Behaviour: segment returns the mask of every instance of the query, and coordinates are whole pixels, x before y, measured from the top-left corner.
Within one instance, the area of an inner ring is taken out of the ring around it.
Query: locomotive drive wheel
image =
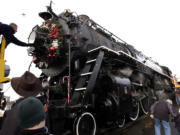
[[[137,120],[138,116],[139,116],[139,112],[140,108],[139,105],[139,101],[137,99],[133,98],[132,99],[132,109],[129,113],[129,116],[130,120],[134,121]]]
[[[76,118],[73,126],[74,132],[75,135],[95,135],[96,133],[96,122],[94,116],[92,114],[88,112],[86,112],[82,113],[79,117]]]
[[[144,98],[140,100],[140,105],[143,112],[143,113],[147,115],[149,111],[149,105],[150,107],[149,102],[149,98],[150,97],[146,96]]]
[[[125,123],[125,115],[121,115],[123,116],[117,121],[116,122],[119,128],[120,128],[124,127]]]

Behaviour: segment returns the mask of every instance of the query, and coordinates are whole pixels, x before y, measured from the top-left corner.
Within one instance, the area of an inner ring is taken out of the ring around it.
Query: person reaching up
[[[17,31],[18,26],[16,26],[18,25],[14,23],[10,23],[9,25],[1,23],[0,26],[0,35],[3,35],[6,40],[6,47],[10,44],[8,43],[13,43],[19,46],[27,47],[28,46],[32,46],[32,44],[28,44],[17,39],[14,35]],[[0,47],[1,49],[1,44]]]

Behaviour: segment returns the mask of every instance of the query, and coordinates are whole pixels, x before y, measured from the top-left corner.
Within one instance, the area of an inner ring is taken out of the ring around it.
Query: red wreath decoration
[[[50,32],[50,37],[53,39],[57,39],[57,38],[59,35],[59,29],[57,28],[53,28]]]

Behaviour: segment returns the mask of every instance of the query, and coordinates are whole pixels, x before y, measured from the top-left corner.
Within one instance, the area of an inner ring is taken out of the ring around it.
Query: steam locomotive
[[[62,134],[91,135],[95,135],[98,130],[105,127],[123,127],[127,118],[134,121],[138,118],[140,111],[148,115],[150,105],[156,100],[165,99],[172,94],[174,86],[172,80],[171,71],[166,67],[160,65],[134,48],[133,46],[128,44],[101,26],[85,15],[76,15],[72,12],[68,10],[58,15],[55,14],[49,5],[48,12],[42,12],[38,15],[44,19],[43,25],[34,27],[29,37],[29,42],[34,45],[28,49],[28,54],[33,57],[33,61],[37,68],[41,69],[42,73],[39,78],[42,80],[43,92],[45,95],[49,104],[48,117],[49,128],[52,133],[57,135]]]

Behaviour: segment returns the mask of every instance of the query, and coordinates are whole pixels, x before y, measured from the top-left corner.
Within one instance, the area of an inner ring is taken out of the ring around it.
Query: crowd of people
[[[16,101],[12,106],[11,110],[9,110],[5,111],[3,118],[3,122],[2,127],[0,130],[0,135],[50,135],[46,123],[46,111],[47,111],[44,107],[46,103],[44,101],[42,96],[37,97],[37,96],[42,89],[41,83],[40,81],[35,75],[28,71],[27,71],[20,77],[18,77],[12,78],[11,83],[12,87],[15,91],[17,93],[22,97],[17,100]]]
[[[0,120],[0,135],[50,135],[48,131],[46,120],[47,109],[47,105],[45,101],[43,96],[41,96],[37,97],[37,96],[40,92],[42,89],[41,82],[35,75],[28,71],[27,71],[20,77],[16,77],[11,79],[11,85],[15,92],[21,96],[12,106],[11,110],[6,110]],[[13,43],[19,46],[28,47],[28,46],[32,46],[32,44],[28,44],[17,39],[14,35],[17,31],[18,26],[14,23],[6,24],[4,24],[0,22],[0,34],[1,36],[2,34],[6,41],[5,49],[9,44],[9,43]],[[1,47],[1,42],[0,44],[0,49]]]

